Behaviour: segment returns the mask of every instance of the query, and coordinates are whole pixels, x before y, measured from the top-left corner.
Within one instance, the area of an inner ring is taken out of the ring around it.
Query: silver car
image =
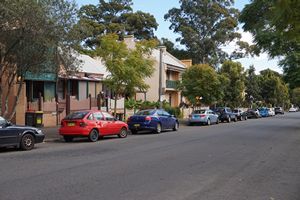
[[[218,124],[219,122],[219,116],[211,110],[209,109],[200,109],[202,110],[197,110],[193,111],[191,115],[189,117],[189,125],[191,125],[196,123],[207,124],[205,125]]]

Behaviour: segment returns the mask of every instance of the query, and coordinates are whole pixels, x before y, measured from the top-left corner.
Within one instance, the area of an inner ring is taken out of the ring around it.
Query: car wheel
[[[234,122],[237,122],[237,117],[235,115]]]
[[[96,142],[98,140],[99,136],[99,134],[97,130],[94,129],[92,130],[91,131],[89,134],[88,138],[90,142]]]
[[[127,129],[126,128],[122,128],[119,133],[118,136],[119,138],[123,138],[127,137]]]
[[[175,122],[173,129],[173,131],[177,131],[179,127],[179,123],[177,122]]]
[[[247,118],[249,117],[245,116],[245,120],[249,119]]]
[[[220,122],[219,118],[217,118],[216,124],[219,124]]]
[[[159,134],[159,132],[160,134],[162,130],[160,122],[159,124],[158,122],[156,128],[155,132]]]
[[[30,150],[34,148],[35,140],[33,135],[29,134],[25,134],[21,139],[21,141],[20,146],[22,150]]]
[[[73,137],[71,136],[62,136],[64,137],[64,141],[67,142],[72,142],[73,141]]]
[[[231,122],[231,118],[229,116],[227,119],[228,124],[229,123]]]
[[[210,126],[211,124],[211,122],[209,118],[206,123],[207,126]]]

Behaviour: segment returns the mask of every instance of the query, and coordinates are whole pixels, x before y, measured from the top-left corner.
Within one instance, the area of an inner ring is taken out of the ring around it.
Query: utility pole
[[[163,52],[165,48],[165,46],[160,46],[158,47],[160,51],[159,71],[159,92],[158,90],[159,98],[159,108],[162,109],[162,98],[161,100],[162,92],[162,77],[163,61]]]

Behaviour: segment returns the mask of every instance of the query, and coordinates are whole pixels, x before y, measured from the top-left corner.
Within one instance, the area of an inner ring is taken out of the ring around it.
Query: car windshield
[[[205,111],[207,110],[197,110],[193,111],[193,114],[205,114]]]
[[[70,120],[78,119],[82,119],[90,112],[85,111],[87,112],[76,112],[72,113],[65,117],[65,119]]]
[[[240,111],[236,109],[232,111],[235,113],[238,113]]]
[[[155,110],[142,110],[138,112],[134,115],[142,116],[151,115],[153,115],[155,112]]]

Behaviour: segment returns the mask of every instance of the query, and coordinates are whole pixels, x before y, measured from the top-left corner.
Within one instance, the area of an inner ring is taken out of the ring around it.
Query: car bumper
[[[75,127],[77,128],[65,127],[61,127],[59,130],[59,134],[63,136],[69,135],[70,136],[88,136],[90,132],[90,129],[82,127],[81,128]]]
[[[206,123],[207,122],[207,118],[191,118],[193,119],[189,119],[189,123]]]
[[[35,143],[42,143],[44,141],[45,137],[45,135],[43,134],[38,134],[40,135],[35,135]]]
[[[143,130],[156,130],[156,126],[152,125],[154,124],[148,123],[142,123],[144,122],[140,123],[142,122],[138,123],[139,122],[135,123],[132,123],[128,124],[128,128],[131,130],[136,130],[134,131]]]

